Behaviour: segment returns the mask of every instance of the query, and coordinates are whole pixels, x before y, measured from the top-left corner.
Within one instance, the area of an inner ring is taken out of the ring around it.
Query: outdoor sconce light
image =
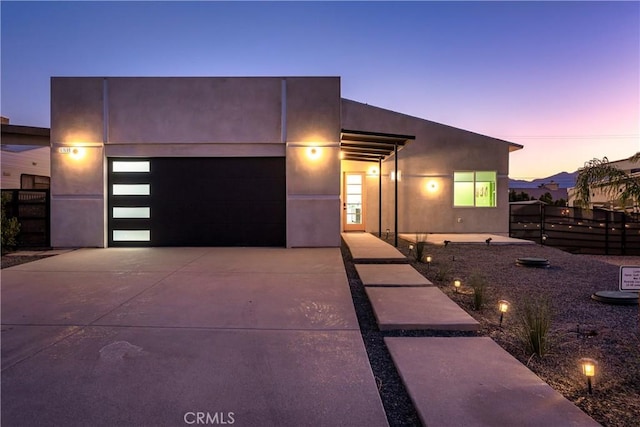
[[[438,184],[436,181],[432,180],[430,180],[427,184],[427,190],[430,192],[436,192],[438,189]]]
[[[461,280],[457,279],[455,279],[453,283],[454,284],[455,292],[458,293],[461,286]]]
[[[85,153],[85,151],[83,147],[59,147],[58,149],[58,153],[68,155],[72,158],[76,160],[77,160],[83,157]]]
[[[498,307],[501,314],[500,315],[500,322],[499,324],[501,328],[502,326],[502,325],[504,314],[508,311],[510,304],[508,301],[504,300],[500,300],[498,303]]]
[[[594,359],[588,358],[581,358],[580,361],[582,372],[587,378],[588,392],[592,395],[592,377],[594,377],[597,363]]]
[[[312,160],[317,160],[320,156],[320,148],[318,147],[309,147],[307,150],[307,156]]]

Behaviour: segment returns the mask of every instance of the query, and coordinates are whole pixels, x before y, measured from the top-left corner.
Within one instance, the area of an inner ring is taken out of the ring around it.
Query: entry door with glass
[[[344,231],[365,231],[365,214],[364,210],[365,202],[365,194],[364,185],[365,173],[344,173],[343,203],[343,227]]]

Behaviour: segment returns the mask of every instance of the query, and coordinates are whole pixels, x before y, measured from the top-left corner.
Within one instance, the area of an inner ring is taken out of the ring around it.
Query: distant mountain
[[[570,173],[566,172],[562,172],[545,178],[536,179],[531,181],[521,180],[517,180],[509,179],[509,188],[536,188],[542,184],[548,183],[552,181],[559,184],[559,188],[567,188],[574,187],[575,185],[577,175],[578,171]]]

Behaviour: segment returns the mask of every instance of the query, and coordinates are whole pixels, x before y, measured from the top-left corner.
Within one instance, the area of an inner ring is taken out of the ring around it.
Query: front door
[[[344,231],[365,231],[365,214],[364,210],[365,202],[365,173],[352,173],[348,172],[344,174],[343,203],[343,227]]]

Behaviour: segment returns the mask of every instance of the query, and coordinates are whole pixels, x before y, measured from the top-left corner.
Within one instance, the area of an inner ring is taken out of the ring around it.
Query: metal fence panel
[[[10,194],[11,198],[9,203],[6,206],[6,212],[8,217],[16,217],[20,225],[20,231],[17,237],[17,241],[18,247],[50,247],[50,194],[49,190],[13,190],[2,190],[2,194]]]
[[[585,254],[640,255],[640,220],[637,215],[629,215],[622,212],[542,205],[510,205],[510,237],[520,238],[555,247],[571,252]]]

